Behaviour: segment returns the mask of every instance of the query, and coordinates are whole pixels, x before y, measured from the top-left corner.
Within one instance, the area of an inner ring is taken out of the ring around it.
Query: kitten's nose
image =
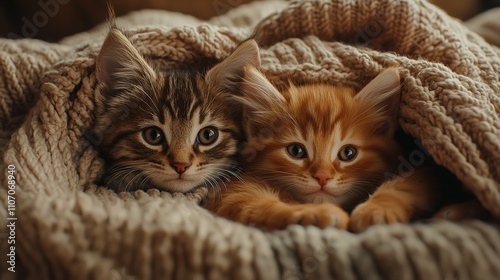
[[[183,163],[175,162],[171,164],[172,168],[179,174],[181,174],[185,172],[190,166],[192,164],[188,163]]]
[[[314,176],[314,177],[318,182],[321,187],[323,187],[327,184],[328,180],[330,180],[332,178],[331,175],[330,175],[326,173],[320,173],[315,175]]]

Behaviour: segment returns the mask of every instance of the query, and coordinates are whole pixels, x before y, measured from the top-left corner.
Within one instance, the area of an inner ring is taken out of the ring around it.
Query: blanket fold
[[[0,40],[0,118],[3,132],[0,136],[8,146],[2,149],[0,201],[0,220],[15,216],[15,249],[16,273],[9,272],[6,253],[0,256],[0,278],[5,279],[132,279],[287,279],[496,279],[500,274],[500,242],[498,225],[479,221],[456,223],[441,221],[423,221],[409,225],[376,226],[360,235],[334,229],[294,226],[281,231],[266,232],[217,217],[197,205],[205,198],[207,190],[202,188],[187,194],[172,194],[153,190],[119,194],[95,184],[103,174],[104,162],[86,136],[98,116],[95,111],[95,93],[96,83],[94,61],[104,38],[106,27],[101,26],[88,32],[71,36],[55,44],[32,40]],[[325,82],[360,88],[389,65],[399,64],[403,85],[400,118],[402,128],[420,141],[433,158],[456,175],[494,215],[500,215],[500,51],[424,0],[405,1],[399,0],[354,1],[316,0],[289,3],[278,1],[255,2],[206,22],[170,12],[144,11],[120,19],[131,42],[146,57],[157,60],[170,67],[206,59],[222,59],[254,31],[262,46],[262,69],[271,81],[279,85],[291,81],[304,82]],[[1,227],[0,252],[8,252],[9,227]],[[7,168],[15,165],[15,192],[8,193]],[[15,210],[7,211],[9,195],[15,197]]]

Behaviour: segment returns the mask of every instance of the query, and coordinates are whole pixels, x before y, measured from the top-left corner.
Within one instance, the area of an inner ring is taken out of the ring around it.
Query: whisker
[[[126,184],[125,189],[125,191],[128,191],[129,190],[129,186],[132,187],[130,186],[135,185],[135,183],[136,179],[142,174],[139,172]]]

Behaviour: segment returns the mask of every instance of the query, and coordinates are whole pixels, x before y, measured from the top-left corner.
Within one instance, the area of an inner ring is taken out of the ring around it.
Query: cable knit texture
[[[1,226],[0,279],[395,279],[498,279],[500,272],[500,226],[484,222],[421,222],[409,225],[377,226],[360,235],[334,229],[292,226],[283,231],[265,232],[213,216],[198,205],[206,195],[206,188],[184,195],[151,190],[117,194],[94,183],[103,173],[103,161],[84,135],[91,129],[95,118],[95,58],[106,33],[106,26],[100,26],[88,32],[69,37],[56,44],[33,40],[0,40],[0,101],[2,172],[0,220],[7,221],[7,165],[16,166],[16,274],[7,271],[6,259],[8,228]],[[223,59],[244,39],[254,33],[263,47],[261,53],[263,71],[276,85],[291,80],[302,82],[324,82],[360,88],[387,66],[399,64],[403,84],[400,117],[400,123],[404,130],[419,139],[436,161],[451,170],[495,216],[500,215],[500,51],[427,2],[421,0],[325,1],[255,2],[205,22],[174,13],[151,11],[140,12],[118,19],[129,39],[143,55],[172,67],[180,63],[193,63],[202,58]]]

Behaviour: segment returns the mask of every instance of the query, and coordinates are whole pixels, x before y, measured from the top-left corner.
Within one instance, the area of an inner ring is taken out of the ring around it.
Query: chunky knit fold
[[[0,86],[1,154],[0,220],[15,223],[15,273],[8,271],[10,246],[6,240],[14,233],[6,225],[0,228],[0,279],[395,279],[497,279],[500,275],[500,227],[494,223],[475,221],[456,223],[444,221],[421,221],[408,225],[375,226],[361,234],[353,234],[342,230],[295,226],[280,231],[266,232],[214,216],[199,205],[206,195],[206,189],[202,188],[187,194],[174,194],[152,190],[118,194],[97,184],[104,171],[104,162],[86,136],[99,116],[95,112],[95,59],[108,29],[104,24],[92,30],[66,38],[57,44],[31,40],[0,40]],[[146,58],[158,60],[167,67],[210,59],[224,59],[243,40],[253,35],[261,45],[262,71],[278,86],[291,80],[298,82],[325,82],[359,89],[386,67],[398,64],[403,83],[399,121],[404,130],[419,140],[435,161],[456,175],[493,215],[500,216],[500,51],[424,0],[318,1],[258,1],[207,21],[169,12],[141,11],[117,20],[132,43]],[[9,190],[8,167],[15,167],[15,191]],[[15,196],[15,209],[7,206]]]

